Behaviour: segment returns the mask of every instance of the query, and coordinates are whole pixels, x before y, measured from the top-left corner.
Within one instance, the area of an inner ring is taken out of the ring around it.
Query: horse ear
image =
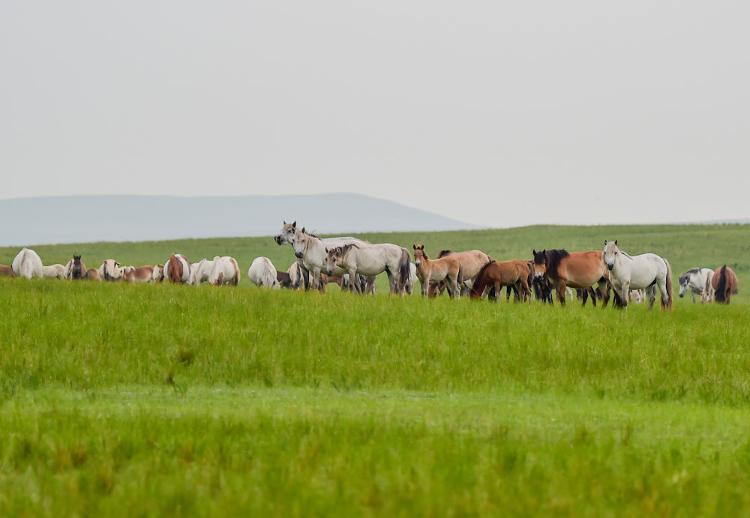
[[[604,245],[606,246],[608,242],[609,241],[605,239],[604,241]]]
[[[304,235],[306,232],[306,230],[304,226],[301,231]]]
[[[536,255],[537,253],[535,249],[532,250],[532,255]]]
[[[413,249],[416,250],[417,249],[417,245],[415,244],[413,244]]]
[[[283,221],[283,225],[286,225],[286,221],[284,219]]]
[[[617,247],[618,243],[618,240],[615,240],[615,244]]]
[[[327,255],[329,253],[329,249],[326,247],[325,246],[324,250]]]
[[[292,223],[292,227],[295,228],[296,228],[296,220]]]

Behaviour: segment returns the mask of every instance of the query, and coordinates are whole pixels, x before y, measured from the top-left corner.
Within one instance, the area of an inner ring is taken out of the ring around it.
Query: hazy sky
[[[750,216],[750,6],[747,2],[577,1],[450,2],[289,0],[261,2],[7,0],[0,5],[0,197],[81,194],[280,194],[352,191],[383,197],[482,225],[505,226],[539,222],[582,223],[708,220]]]

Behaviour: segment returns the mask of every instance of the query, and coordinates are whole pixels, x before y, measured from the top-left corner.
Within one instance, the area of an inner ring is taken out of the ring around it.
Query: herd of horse
[[[507,300],[528,301],[535,299],[552,304],[554,294],[562,306],[568,296],[574,296],[585,304],[590,297],[594,306],[599,299],[605,308],[611,298],[616,307],[627,307],[629,303],[647,300],[651,309],[659,293],[662,310],[671,308],[673,301],[671,264],[665,258],[653,253],[630,255],[619,247],[618,241],[605,241],[602,250],[571,252],[563,249],[533,250],[531,259],[495,260],[481,250],[455,251],[443,250],[434,259],[429,257],[423,244],[413,244],[411,256],[407,249],[391,243],[371,243],[352,237],[322,238],[286,221],[273,240],[279,245],[290,244],[294,253],[294,260],[287,271],[278,271],[267,257],[253,259],[247,273],[250,281],[261,287],[324,290],[327,283],[336,282],[342,289],[365,294],[374,293],[376,276],[386,273],[390,294],[411,294],[419,280],[422,296],[435,297],[446,291],[451,299],[465,296],[498,300],[504,287]],[[0,265],[0,276],[43,277],[73,280],[120,281],[135,283],[157,283],[165,281],[182,284],[239,285],[240,269],[235,257],[219,256],[192,263],[182,254],[173,254],[161,265],[125,266],[113,259],[107,259],[97,268],[87,268],[80,255],[74,255],[67,264],[44,265],[36,252],[24,247],[10,265]],[[691,295],[693,301],[728,303],[738,291],[737,275],[728,265],[715,268],[692,268],[679,277],[679,296]]]

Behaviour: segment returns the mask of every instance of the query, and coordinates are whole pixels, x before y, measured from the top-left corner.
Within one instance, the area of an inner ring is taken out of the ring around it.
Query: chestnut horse
[[[565,304],[566,287],[587,289],[597,284],[604,306],[606,306],[609,298],[608,283],[608,272],[603,260],[603,253],[599,251],[575,252],[570,253],[563,249],[541,250],[540,253],[533,249],[534,274],[535,278],[547,278],[557,293],[557,298],[561,305]]]
[[[456,257],[449,255],[443,257],[435,260],[430,260],[424,249],[424,245],[418,245],[414,244],[414,261],[416,268],[417,276],[420,280],[421,284],[422,295],[427,297],[431,281],[440,282],[445,281],[449,294],[450,298],[460,297],[460,291],[459,286],[462,281],[462,270],[460,262]]]
[[[517,300],[526,300],[530,294],[530,289],[528,283],[528,278],[529,270],[527,261],[517,260],[511,260],[498,262],[491,260],[485,264],[475,277],[470,293],[471,298],[479,298],[483,297],[488,288],[494,287],[497,300],[503,287],[512,287],[518,292]]]
[[[738,281],[735,272],[725,264],[715,270],[710,282],[714,292],[715,301],[719,303],[729,304],[731,299],[731,295],[738,293]]]

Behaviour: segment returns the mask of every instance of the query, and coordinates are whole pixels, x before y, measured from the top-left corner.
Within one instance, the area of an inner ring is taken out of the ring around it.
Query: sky
[[[0,8],[0,198],[95,194],[228,195],[354,192],[385,198],[482,226],[502,227],[538,223],[634,223],[720,220],[749,217],[750,173],[750,3],[737,1],[585,1],[487,2],[307,0],[267,1],[61,1],[8,0]]]

